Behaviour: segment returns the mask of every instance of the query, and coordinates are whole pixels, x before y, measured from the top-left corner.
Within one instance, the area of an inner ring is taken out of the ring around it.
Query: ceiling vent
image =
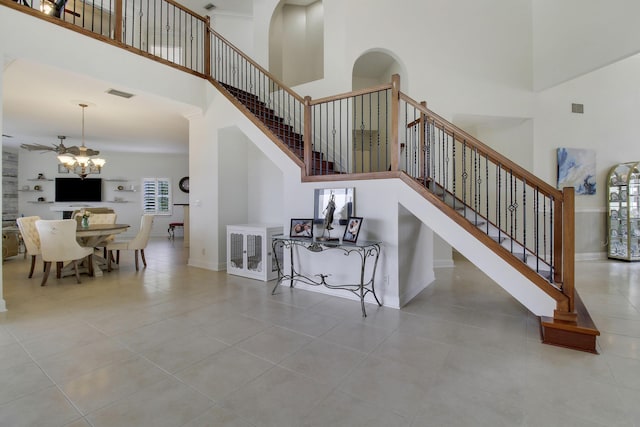
[[[209,11],[216,8],[215,4],[209,3],[204,6],[204,9]]]
[[[106,93],[116,96],[122,97],[127,99],[132,97],[135,95],[133,94],[121,91],[114,89],[109,89]]]
[[[572,103],[572,113],[583,114],[584,114],[584,104]]]

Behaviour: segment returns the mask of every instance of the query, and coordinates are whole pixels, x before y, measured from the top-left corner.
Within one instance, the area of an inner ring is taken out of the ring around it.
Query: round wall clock
[[[189,193],[189,177],[182,177],[179,182],[179,186],[180,190],[186,193]]]

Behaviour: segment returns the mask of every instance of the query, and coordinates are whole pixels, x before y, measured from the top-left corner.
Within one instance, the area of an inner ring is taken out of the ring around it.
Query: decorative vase
[[[84,228],[88,228],[89,226],[89,218],[87,217],[83,217],[81,222],[81,226]]]

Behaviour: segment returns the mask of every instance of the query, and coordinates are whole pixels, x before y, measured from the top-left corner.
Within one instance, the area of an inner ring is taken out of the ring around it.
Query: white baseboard
[[[584,253],[576,253],[575,256],[575,260],[578,261],[603,260],[607,260],[607,252],[592,252],[588,253],[586,252]]]

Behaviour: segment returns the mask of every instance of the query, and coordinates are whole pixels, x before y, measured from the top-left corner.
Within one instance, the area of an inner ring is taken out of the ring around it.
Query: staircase
[[[252,116],[259,120],[271,131],[272,135],[285,145],[297,158],[304,162],[304,143],[302,134],[298,133],[290,124],[285,123],[285,119],[277,115],[275,111],[267,106],[266,103],[260,100],[259,96],[237,88],[227,84],[221,83],[222,87],[245,107]],[[322,152],[312,150],[312,157],[311,172],[315,175],[331,175],[341,173],[334,169],[334,163],[330,161],[324,160],[324,156]]]
[[[1,5],[128,50],[209,80],[301,168],[303,181],[351,180],[359,179],[398,178],[430,207],[435,206],[465,232],[464,238],[480,242],[486,258],[498,259],[518,272],[517,285],[533,287],[555,300],[556,308],[552,316],[539,317],[543,342],[596,353],[596,338],[599,333],[574,288],[574,208],[573,189],[557,190],[428,109],[425,102],[418,103],[400,91],[400,79],[395,75],[390,84],[316,100],[301,97],[211,29],[209,20],[168,1],[160,0],[168,15],[188,16],[190,24],[170,27],[161,22],[147,22],[148,32],[155,26],[173,32],[166,37],[176,40],[197,40],[188,46],[189,65],[158,57],[138,42],[145,37],[132,37],[124,23],[122,0],[117,0],[113,15],[108,15],[115,23],[112,39],[102,35],[83,19],[82,25],[45,15],[38,10],[9,0],[0,0]],[[140,20],[153,14],[150,9],[138,15]]]

